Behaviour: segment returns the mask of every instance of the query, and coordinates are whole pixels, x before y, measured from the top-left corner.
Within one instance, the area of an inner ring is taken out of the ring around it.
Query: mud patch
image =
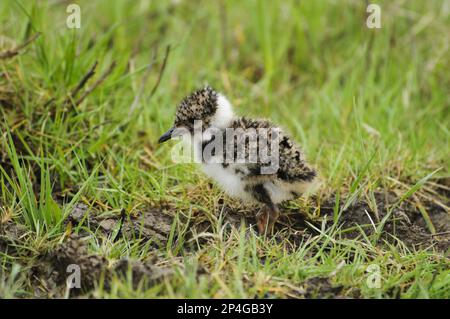
[[[436,234],[431,233],[423,216],[419,209],[409,202],[405,202],[393,209],[392,209],[379,235],[379,243],[385,240],[390,243],[394,243],[398,239],[404,243],[408,248],[423,249],[432,246],[436,248],[436,250],[445,252],[450,246],[450,214],[441,207],[432,203],[427,203],[426,209],[435,228]],[[362,200],[356,202],[343,211],[339,219],[339,224],[342,230],[341,235],[345,238],[355,238],[361,235],[361,230],[369,237],[377,234],[378,227],[383,221],[393,204],[397,201],[397,197],[389,193],[376,193],[374,202],[376,206],[370,205],[369,202]],[[321,205],[321,216],[326,217],[331,225],[333,218],[333,210],[335,206],[335,198],[329,198]],[[343,204],[339,205],[342,209]]]
[[[187,242],[198,234],[202,234],[214,231],[214,226],[210,220],[204,216],[206,214],[199,213],[189,218],[180,214],[176,216],[175,212],[169,208],[159,207],[150,207],[132,214],[105,216],[99,215],[93,212],[84,204],[77,204],[67,219],[73,226],[83,224],[87,226],[90,230],[99,231],[106,235],[110,235],[119,238],[122,236],[135,239],[140,239],[146,242],[150,241],[155,249],[166,247],[168,241],[176,218],[178,219],[180,228],[185,228],[186,230],[184,235]],[[228,229],[233,228],[238,228],[243,220],[252,224],[254,221],[254,210],[243,208],[233,208],[222,204],[219,208],[222,220],[222,224]],[[200,238],[195,241],[204,244],[207,240]],[[175,230],[174,239],[176,241],[179,235],[178,230]],[[89,235],[86,231],[83,235]],[[185,248],[190,249],[187,245]]]
[[[168,277],[173,273],[171,269],[167,268],[159,267],[155,266],[158,260],[152,259],[144,262],[122,259],[117,262],[114,267],[114,271],[116,275],[123,276],[131,275],[132,279],[133,286],[136,287],[143,282],[144,287],[150,287],[160,282],[164,278]]]
[[[144,287],[151,287],[173,272],[169,266],[161,267],[162,263],[150,257],[145,261],[126,260],[110,261],[106,258],[89,252],[89,242],[93,232],[116,238],[140,239],[144,242],[150,242],[154,250],[166,248],[176,217],[187,230],[185,235],[188,239],[200,234],[213,233],[217,231],[215,221],[221,219],[221,226],[227,230],[238,229],[243,222],[249,225],[254,225],[258,207],[244,207],[234,203],[226,204],[222,202],[216,206],[214,217],[198,212],[189,218],[177,216],[170,207],[151,207],[132,214],[97,214],[83,204],[76,205],[67,220],[78,233],[72,235],[56,248],[38,256],[31,272],[31,279],[35,288],[34,295],[38,297],[61,297],[67,295],[68,266],[77,265],[80,269],[81,289],[72,289],[68,296],[75,297],[83,294],[88,296],[96,283],[103,278],[105,289],[109,289],[113,279],[117,276],[132,278],[133,286],[144,283]],[[384,245],[384,240],[395,244],[399,238],[409,248],[420,249],[432,247],[437,251],[444,252],[450,248],[450,215],[440,206],[428,202],[426,208],[437,234],[432,235],[419,209],[410,203],[405,203],[393,209],[383,228],[378,241],[378,245]],[[338,222],[340,228],[339,237],[359,240],[362,231],[368,236],[376,235],[376,229],[396,200],[394,195],[377,194],[372,204],[363,200],[357,201],[342,212]],[[295,247],[306,239],[319,233],[311,225],[320,229],[322,220],[309,220],[297,209],[284,208],[279,222],[276,226],[277,238]],[[342,286],[333,285],[328,278],[317,277],[305,281],[295,297],[304,298],[350,298],[357,297],[358,292],[351,293]],[[13,256],[28,232],[26,228],[9,220],[0,225],[0,251]],[[321,218],[331,227],[336,200],[332,197],[325,200],[319,205]],[[204,236],[201,244],[206,244],[211,236]],[[182,248],[187,251],[191,248],[186,241]],[[174,240],[177,240],[175,231]]]
[[[26,227],[16,223],[11,220],[0,223],[0,252],[11,255],[17,255],[17,248],[27,233]]]
[[[385,221],[384,227],[378,228],[398,198],[393,193],[375,193],[375,206],[364,200],[357,200],[343,211],[345,199],[340,200],[339,209],[343,210],[338,220],[339,234],[340,238],[355,239],[362,237],[362,232],[370,238],[379,235],[378,244],[383,245],[384,241],[395,244],[399,240],[411,249],[423,249],[431,247],[440,252],[446,252],[450,247],[450,213],[440,206],[430,202],[426,202],[426,210],[435,229],[435,234],[432,234],[419,208],[410,203],[405,202],[393,209]],[[276,227],[278,240],[287,240],[294,245],[299,244],[309,237],[319,234],[314,227],[321,230],[321,224],[324,219],[328,228],[333,224],[334,212],[336,200],[333,196],[322,201],[318,206],[320,210],[320,217],[314,220],[310,220],[301,211],[284,207]],[[240,220],[244,219],[249,225],[254,225],[257,208],[244,212],[236,210],[228,205],[220,209],[224,213],[224,220],[234,227],[240,225]]]
[[[142,211],[136,214],[125,215],[103,216],[92,213],[88,206],[80,203],[75,206],[67,220],[74,225],[85,223],[89,229],[101,231],[107,235],[113,235],[114,230],[118,232],[115,236],[127,236],[128,238],[141,239],[148,241],[152,241],[154,247],[157,248],[165,247],[170,234],[174,216],[160,208],[151,208]]]
[[[133,285],[136,287],[139,283],[144,283],[144,288],[156,284],[172,272],[168,269],[158,267],[154,258],[145,262],[134,260],[122,259],[116,262],[110,263],[104,256],[88,253],[88,243],[89,237],[83,237],[76,235],[71,235],[67,240],[56,249],[40,256],[36,264],[32,269],[32,276],[37,288],[35,292],[35,296],[42,297],[61,297],[67,294],[72,297],[87,293],[91,290],[99,283],[100,279],[103,279],[105,289],[109,289],[111,281],[114,276],[124,276],[131,275]],[[75,273],[74,269],[79,269],[80,279],[80,287],[73,288],[68,291],[67,279],[70,275]]]
[[[390,216],[384,219],[397,199],[393,193],[375,193],[375,200],[371,203],[364,200],[357,201],[343,210],[345,199],[340,200],[340,210],[342,210],[338,223],[340,229],[339,234],[342,238],[356,239],[362,236],[362,231],[367,236],[378,236],[378,242],[381,246],[384,241],[395,243],[399,240],[412,249],[421,249],[432,247],[438,251],[445,252],[450,248],[450,215],[445,209],[433,203],[427,203],[426,209],[435,229],[435,234],[432,234],[420,210],[412,204],[406,202],[391,210]],[[85,222],[91,230],[100,230],[107,234],[111,234],[121,227],[121,236],[125,236],[152,242],[155,248],[166,247],[174,221],[175,215],[170,209],[152,207],[121,219],[119,215],[113,216],[98,216],[90,213],[87,206],[79,203],[68,218],[74,224]],[[287,240],[293,244],[297,244],[309,237],[318,234],[314,227],[321,229],[321,222],[325,219],[327,226],[332,226],[336,201],[335,197],[330,197],[318,205],[320,209],[320,218],[316,220],[308,220],[301,211],[287,208],[283,208],[276,230],[280,240]],[[221,219],[225,229],[239,228],[243,221],[248,225],[255,225],[255,216],[258,212],[258,207],[245,207],[221,202],[216,208],[216,217]],[[181,216],[180,222],[188,226],[185,236],[188,240],[199,234],[215,233],[215,224],[202,213],[199,213],[189,219]],[[207,243],[209,236],[204,236],[196,240],[201,244]],[[383,227],[379,227],[382,222],[386,222]],[[178,234],[174,233],[175,239]]]
[[[284,297],[296,299],[348,299],[361,298],[361,293],[359,288],[351,287],[346,287],[343,285],[333,283],[330,277],[325,277],[319,276],[317,277],[311,277],[294,286],[290,284],[281,284],[283,292],[280,294],[271,292],[264,295],[263,298],[277,298]]]
[[[344,285],[336,285],[330,282],[329,278],[323,277],[314,277],[306,280],[301,286],[304,290],[302,297],[309,299],[313,298],[326,299],[338,299],[359,298],[359,291],[356,290],[350,293],[346,293]]]
[[[74,295],[78,292],[87,291],[93,288],[95,283],[102,276],[107,275],[108,265],[106,258],[100,256],[88,254],[88,247],[85,238],[72,235],[69,239],[55,250],[48,253],[40,257],[37,265],[32,269],[33,277],[38,280],[43,291],[36,291],[37,296],[44,294],[49,297],[63,296],[67,288],[66,281],[69,275],[76,272],[75,268],[70,268],[70,266],[79,268],[80,280],[80,289],[72,289]]]

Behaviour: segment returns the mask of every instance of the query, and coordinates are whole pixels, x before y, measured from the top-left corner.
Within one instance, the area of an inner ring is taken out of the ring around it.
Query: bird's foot
[[[274,206],[264,206],[256,216],[257,225],[259,234],[263,235],[272,234],[274,230],[274,226],[279,216],[279,212],[278,208],[274,205]]]
[[[264,235],[266,232],[268,224],[268,219],[269,221],[268,215],[269,217],[268,210],[264,208],[260,210],[256,216],[256,222],[259,234]]]

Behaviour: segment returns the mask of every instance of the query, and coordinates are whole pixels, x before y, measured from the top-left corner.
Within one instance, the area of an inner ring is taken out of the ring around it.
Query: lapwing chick
[[[300,197],[304,193],[313,191],[317,184],[317,171],[307,163],[301,150],[290,137],[285,134],[281,128],[264,119],[252,119],[235,116],[230,103],[225,96],[208,86],[194,92],[182,100],[176,111],[174,125],[158,139],[160,144],[176,136],[182,136],[183,140],[188,141],[190,146],[194,153],[193,160],[199,163],[206,175],[216,181],[228,195],[248,203],[259,203],[261,207],[256,216],[258,230],[262,235],[273,231],[273,227],[280,214],[278,207],[280,203]]]

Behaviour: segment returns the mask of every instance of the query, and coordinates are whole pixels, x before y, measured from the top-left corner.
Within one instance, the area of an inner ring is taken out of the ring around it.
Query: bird
[[[260,208],[255,217],[259,234],[273,233],[274,226],[280,215],[280,206],[283,202],[295,199],[306,193],[313,193],[318,187],[318,171],[307,163],[303,152],[293,139],[286,134],[282,128],[265,119],[253,119],[235,115],[230,101],[221,93],[208,86],[193,91],[180,102],[176,110],[173,126],[159,138],[158,143],[163,143],[175,137],[180,137],[191,146],[195,153],[193,159],[199,163],[204,173],[218,184],[230,197],[239,199],[246,203],[259,204]]]

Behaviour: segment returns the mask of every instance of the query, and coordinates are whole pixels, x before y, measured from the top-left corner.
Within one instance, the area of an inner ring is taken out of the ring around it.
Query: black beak
[[[171,139],[172,138],[172,134],[175,128],[173,127],[171,128],[159,138],[158,143],[162,143],[166,141]]]

